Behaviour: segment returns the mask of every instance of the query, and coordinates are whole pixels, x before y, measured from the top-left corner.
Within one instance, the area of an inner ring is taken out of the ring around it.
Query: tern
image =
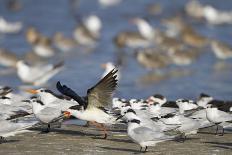
[[[219,110],[216,105],[211,105],[207,107],[206,112],[206,117],[208,120],[216,125],[217,125],[216,134],[218,133],[218,127],[220,124],[223,128],[222,135],[223,137],[224,131],[224,125],[222,124],[227,123],[231,123],[232,119],[232,114]]]
[[[67,107],[66,109],[61,107],[58,103],[51,103],[47,105],[46,105],[40,100],[36,98],[33,98],[27,102],[32,103],[32,109],[35,116],[38,119],[42,122],[47,124],[47,128],[44,132],[48,133],[50,130],[50,124],[53,122],[59,121],[60,119],[64,118],[66,114],[64,113],[63,115],[63,111],[67,110]],[[60,104],[62,104],[61,102]]]
[[[140,145],[140,151],[142,151],[142,148],[146,147],[145,148],[144,152],[146,152],[149,145],[150,146],[155,146],[157,143],[166,141],[175,139],[176,137],[176,135],[172,136],[167,135],[163,132],[158,132],[151,129],[147,127],[145,127],[141,125],[140,124],[141,121],[137,119],[129,119],[128,121],[128,125],[127,132],[129,137],[136,143]]]
[[[85,120],[90,122],[99,127],[104,130],[104,138],[107,138],[107,134],[106,129],[103,124],[113,124],[116,120],[113,116],[108,114],[105,108],[112,102],[112,95],[115,89],[116,89],[117,83],[116,76],[117,70],[114,69],[111,71],[95,85],[91,88],[87,90],[87,96],[85,97],[81,97],[71,89],[69,88],[65,85],[61,85],[60,81],[57,84],[57,88],[62,94],[72,98],[73,99],[79,103],[79,105],[73,106],[66,111],[71,113],[70,114],[79,119]]]
[[[30,66],[25,62],[21,60],[19,62],[18,60],[16,67],[17,65],[17,73],[19,77],[23,82],[31,84],[36,85],[36,86],[41,85],[45,83],[56,74],[61,71],[61,70],[63,67],[63,62],[55,64],[55,65],[50,64],[46,65]]]
[[[36,121],[32,122],[21,122],[15,123],[5,120],[0,120],[0,124],[1,124],[0,128],[0,132],[1,140],[5,138],[4,137],[14,136],[15,134],[24,132],[28,132],[28,130],[25,130],[31,127],[37,123]]]

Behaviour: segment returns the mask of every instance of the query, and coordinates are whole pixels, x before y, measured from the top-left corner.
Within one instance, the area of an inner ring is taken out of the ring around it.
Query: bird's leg
[[[217,135],[218,131],[218,124],[217,126],[215,135]]]
[[[182,133],[181,136],[181,142],[183,142],[184,143],[186,139],[185,133]]]
[[[0,143],[6,142],[6,139],[2,136],[0,136]]]
[[[45,133],[49,133],[50,131],[50,124],[48,124],[47,127],[47,129],[41,132],[42,134]]]
[[[224,134],[224,128],[222,126],[222,134],[219,136],[223,136]]]
[[[90,126],[90,122],[88,120],[84,126],[85,127],[89,127]]]
[[[107,137],[107,132],[106,127],[102,124],[95,122],[89,122],[94,125],[101,130],[103,130],[104,134],[104,137],[102,138],[106,139]]]
[[[142,151],[142,147],[140,147],[140,153]]]
[[[46,132],[48,132],[46,133],[50,132],[50,124],[48,124]]]
[[[106,126],[105,128],[104,124],[101,124],[101,127],[103,131],[104,135],[104,137],[102,138],[106,139],[107,137],[108,136]]]
[[[146,152],[148,147],[146,145],[144,152]]]

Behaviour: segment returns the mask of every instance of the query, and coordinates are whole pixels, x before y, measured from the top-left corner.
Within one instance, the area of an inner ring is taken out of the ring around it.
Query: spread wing
[[[118,70],[114,69],[113,69],[103,78],[94,86],[87,91],[88,104],[87,108],[96,107],[104,107],[111,103],[112,101],[112,96],[113,92],[116,88],[117,84],[117,80],[116,79],[117,75],[114,74],[116,74]]]
[[[79,103],[81,105],[85,107],[88,105],[86,105],[87,103],[81,98],[83,97],[81,97],[70,88],[65,85],[60,85],[62,84],[58,81],[56,85],[57,90],[64,95],[65,95],[73,99]]]

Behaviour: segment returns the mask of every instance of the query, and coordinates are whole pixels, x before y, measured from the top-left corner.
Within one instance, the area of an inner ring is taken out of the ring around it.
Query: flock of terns
[[[108,138],[107,127],[114,125],[121,125],[125,124],[127,127],[127,134],[132,140],[140,146],[140,152],[143,148],[146,153],[148,146],[154,146],[158,143],[170,140],[184,141],[187,135],[196,134],[199,129],[217,126],[215,133],[222,136],[224,135],[224,129],[231,129],[232,125],[232,101],[227,101],[217,100],[206,94],[202,93],[196,101],[185,99],[179,99],[175,101],[170,101],[160,94],[156,94],[151,96],[146,99],[132,99],[128,100],[120,98],[113,98],[113,94],[116,89],[118,83],[117,76],[117,69],[113,69],[100,80],[92,87],[88,89],[86,96],[79,96],[74,90],[58,81],[56,87],[61,94],[61,96],[48,89],[42,88],[36,90],[32,89],[26,89],[25,91],[36,96],[28,97],[13,93],[11,88],[6,86],[0,89],[1,122],[0,134],[2,141],[8,136],[28,131],[26,129],[38,127],[42,124],[47,124],[47,128],[42,132],[46,133],[50,132],[51,124],[63,121],[71,117],[86,121],[88,125],[91,124],[102,130],[104,134],[104,139]],[[219,127],[223,127],[220,134]]]
[[[126,126],[128,136],[136,143],[140,145],[140,152],[143,148],[146,153],[148,146],[155,146],[157,143],[172,140],[184,140],[188,135],[197,134],[199,129],[211,127],[217,125],[216,134],[224,135],[224,129],[232,128],[232,102],[228,101],[217,100],[209,95],[202,93],[196,101],[185,99],[179,99],[175,101],[168,101],[165,96],[158,94],[153,95],[145,99],[129,99],[113,98],[113,94],[116,89],[121,76],[120,71],[120,67],[115,67],[115,63],[109,62],[105,64],[105,71],[100,79],[95,85],[87,90],[86,96],[81,96],[69,87],[58,81],[56,87],[61,95],[56,94],[52,90],[44,88],[36,89],[25,89],[19,93],[14,93],[11,87],[5,86],[0,87],[0,125],[0,134],[2,142],[9,136],[28,131],[28,129],[37,127],[44,123],[48,127],[42,132],[49,132],[53,123],[61,123],[72,116],[77,119],[84,120],[102,130],[104,134],[104,138],[107,138],[107,127],[113,125],[122,124]],[[186,21],[180,16],[176,16],[171,18],[164,19],[160,22],[165,26],[165,31],[152,26],[145,18],[134,18],[129,21],[137,26],[138,31],[124,31],[120,32],[113,38],[113,42],[118,49],[134,49],[136,58],[139,64],[148,69],[159,70],[173,64],[179,66],[184,66],[192,64],[205,50],[206,47],[210,47],[218,59],[225,59],[232,58],[232,48],[227,44],[221,41],[204,36],[199,33]],[[47,64],[46,62],[61,52],[67,53],[78,48],[84,48],[91,50],[96,47],[98,42],[101,37],[102,21],[97,15],[91,15],[81,20],[73,32],[73,38],[66,37],[60,32],[55,33],[51,38],[43,34],[36,27],[30,27],[26,29],[25,37],[32,50],[23,56],[18,56],[6,49],[0,49],[0,64],[6,67],[12,68],[16,68],[18,77],[24,83],[40,87],[47,83],[47,81],[62,70],[64,65],[63,61],[52,64]],[[185,7],[185,11],[188,16],[197,20],[204,21],[211,25],[228,24],[232,24],[232,12],[228,11],[221,11],[209,5],[204,5],[197,1],[189,1]],[[19,33],[23,27],[23,23],[19,22],[9,22],[0,17],[0,33],[6,34]],[[111,7],[121,2],[123,0],[99,0],[99,3],[105,7]],[[154,14],[158,14],[162,11],[161,7],[156,5],[149,6],[148,10]],[[12,1],[12,7],[18,10],[18,5]],[[219,127],[222,127],[222,132],[219,134]],[[30,97],[25,91],[34,95]]]

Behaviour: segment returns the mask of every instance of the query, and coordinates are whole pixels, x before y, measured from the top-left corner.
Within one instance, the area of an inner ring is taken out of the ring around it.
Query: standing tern
[[[114,116],[108,114],[106,110],[105,109],[112,101],[112,97],[113,93],[116,88],[117,84],[117,75],[115,75],[118,71],[114,69],[111,71],[95,85],[91,88],[87,90],[87,96],[83,98],[81,97],[71,89],[69,88],[65,85],[61,85],[59,81],[57,84],[57,89],[63,94],[70,97],[75,100],[79,103],[79,105],[73,106],[66,111],[71,113],[70,114],[79,119],[89,121],[104,131],[104,138],[107,138],[107,134],[105,126],[102,124],[111,124],[115,122],[115,120]]]
[[[51,123],[59,120],[66,116],[65,115],[65,113],[63,116],[63,111],[68,110],[66,109],[62,109],[57,103],[53,104],[46,105],[40,100],[36,98],[34,98],[28,101],[31,103],[32,103],[32,109],[35,116],[38,119],[42,122],[47,124],[47,129],[43,132],[47,132],[46,133],[50,131],[50,125]],[[62,104],[61,102],[60,104]]]
[[[128,125],[127,132],[130,138],[136,143],[140,145],[140,151],[142,151],[142,148],[145,147],[144,153],[145,151],[146,153],[148,146],[155,146],[157,143],[166,141],[175,139],[176,138],[176,134],[175,136],[171,136],[167,135],[166,134],[162,132],[158,132],[151,129],[147,127],[141,126],[140,123],[141,121],[137,119],[129,119],[128,121]]]
[[[218,131],[218,127],[220,124],[223,128],[222,135],[224,134],[224,129],[223,124],[229,122],[227,123],[231,123],[232,121],[232,114],[219,110],[218,110],[217,106],[213,105],[210,105],[206,110],[206,116],[208,120],[216,125],[217,125],[216,133],[216,135]]]

